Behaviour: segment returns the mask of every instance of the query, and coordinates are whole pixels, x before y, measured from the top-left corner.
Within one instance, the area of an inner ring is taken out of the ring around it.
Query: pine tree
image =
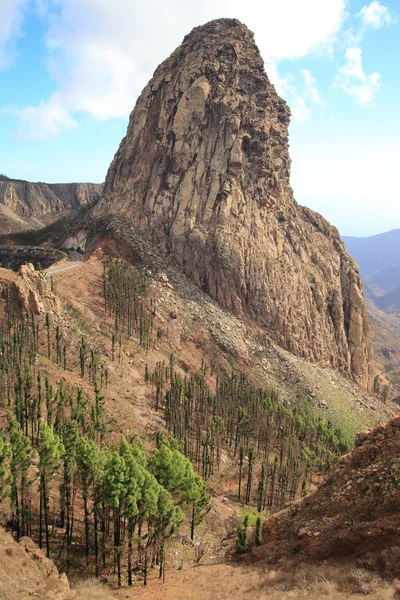
[[[171,438],[167,439],[159,436],[158,446],[154,451],[150,459],[150,467],[157,480],[166,490],[170,492],[175,502],[180,506],[184,504],[191,505],[191,539],[194,539],[194,530],[196,526],[200,524],[208,512],[210,508],[209,502],[210,498],[206,491],[206,486],[204,480],[198,475],[195,472],[191,461],[178,450],[177,442]]]
[[[149,462],[151,469],[159,483],[168,491],[169,491],[178,505],[194,502],[197,503],[204,494],[205,488],[204,480],[195,473],[191,460],[178,450],[178,443],[172,438],[160,439],[159,445],[153,452]]]
[[[28,521],[28,514],[27,491],[30,485],[28,478],[28,470],[31,463],[32,453],[32,448],[29,438],[25,435],[16,419],[8,412],[8,428],[11,453],[10,469],[11,473],[11,503],[14,516],[13,521],[16,525],[16,534],[17,538],[28,534],[27,519]]]
[[[261,468],[261,478],[259,482],[258,488],[257,505],[257,509],[260,513],[263,507],[263,501],[265,485],[265,467],[264,463],[262,463]]]
[[[39,546],[42,547],[42,528],[44,518],[46,545],[46,556],[50,557],[49,534],[49,486],[52,477],[59,467],[60,460],[64,452],[64,448],[59,438],[47,424],[42,423],[40,426],[39,438],[38,442],[39,466],[40,486],[39,484],[40,498],[40,514],[39,537]]]
[[[7,475],[8,471],[8,460],[10,456],[10,450],[7,443],[4,435],[0,429],[0,503],[4,501],[8,497],[9,493],[9,476]]]
[[[261,546],[262,540],[262,519],[259,515],[256,520],[256,533],[255,538],[256,546]]]
[[[237,535],[236,545],[237,547],[237,551],[240,555],[246,553],[247,549],[247,534],[249,519],[248,515],[247,514],[244,518],[242,526],[238,528]]]
[[[127,530],[128,536],[128,551],[127,564],[128,586],[133,585],[133,563],[132,559],[133,553],[133,536],[134,530],[139,514],[139,504],[143,493],[142,489],[145,481],[145,459],[133,441],[130,444],[125,438],[121,438],[120,453],[124,459],[126,468],[125,477],[125,490],[126,494],[125,498],[124,515],[128,520],[128,526]]]
[[[85,371],[86,354],[87,352],[85,341],[83,336],[81,337],[80,354],[80,363],[81,377],[84,377]]]
[[[63,458],[63,482],[60,491],[60,498],[61,512],[63,516],[65,511],[65,518],[60,517],[60,525],[63,526],[65,520],[65,532],[66,552],[67,572],[69,568],[70,550],[72,539],[74,511],[74,496],[77,471],[77,448],[79,435],[77,425],[75,421],[70,420],[66,424],[66,428],[63,441],[65,450]]]
[[[183,516],[180,507],[175,505],[171,496],[168,491],[161,486],[159,486],[157,509],[155,517],[152,521],[152,526],[153,532],[151,542],[156,543],[158,542],[159,548],[158,558],[160,567],[159,572],[159,578],[165,576],[165,541],[179,526],[183,520]]]
[[[107,428],[105,413],[105,408],[104,397],[101,393],[99,389],[96,384],[95,389],[95,403],[93,409],[93,423],[95,432],[96,432],[99,443],[103,442],[106,434]]]
[[[254,465],[255,456],[255,452],[254,448],[250,447],[249,449],[248,458],[248,478],[246,490],[245,504],[249,504],[251,496],[252,481],[253,463]]]
[[[239,452],[239,473],[238,494],[238,499],[239,503],[241,499],[241,488],[242,478],[244,459],[244,451],[243,446],[241,446]]]
[[[48,354],[48,358],[50,358],[50,316],[47,312],[46,314],[45,319],[45,324],[47,331],[47,344]]]
[[[42,373],[38,372],[37,377],[37,392],[36,415],[36,427],[37,431],[36,442],[37,444],[39,433],[39,426],[42,419],[42,383],[41,374]]]
[[[106,505],[112,510],[113,514],[114,544],[114,550],[115,562],[117,566],[117,573],[118,587],[121,587],[121,575],[122,531],[122,517],[124,505],[124,496],[126,492],[126,465],[124,457],[115,451],[109,451],[106,459],[104,471],[104,494]]]
[[[47,376],[45,379],[45,393],[46,403],[47,421],[47,425],[51,426],[52,422],[53,408],[53,389],[50,383],[49,382]]]
[[[61,343],[62,334],[59,325],[57,325],[56,328],[56,334],[55,338],[56,344],[56,360],[57,364],[61,366],[62,360],[62,351],[60,341]]]
[[[90,549],[89,501],[91,496],[91,489],[94,481],[96,464],[99,458],[99,449],[95,443],[95,442],[82,435],[77,439],[76,454],[76,458],[80,480],[81,481],[84,506],[85,538],[85,547],[86,563],[88,564]]]
[[[25,375],[24,388],[24,411],[25,415],[24,419],[25,425],[25,435],[28,436],[29,428],[29,421],[31,418],[31,438],[33,442],[33,426],[35,414],[34,407],[32,401],[31,393],[32,389],[32,379],[31,375],[28,370]]]
[[[190,536],[192,541],[194,538],[194,534],[195,528],[199,526],[206,516],[211,509],[210,498],[210,494],[207,493],[206,489],[206,485],[203,479],[199,476],[197,476],[198,480],[196,485],[197,487],[196,498],[192,500],[192,509],[190,531]]]

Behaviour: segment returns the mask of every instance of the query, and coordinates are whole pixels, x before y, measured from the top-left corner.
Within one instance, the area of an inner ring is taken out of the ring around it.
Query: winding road
[[[76,267],[83,261],[83,256],[76,251],[69,251],[72,262],[62,266],[58,267],[51,268],[45,271],[45,276],[48,277]]]

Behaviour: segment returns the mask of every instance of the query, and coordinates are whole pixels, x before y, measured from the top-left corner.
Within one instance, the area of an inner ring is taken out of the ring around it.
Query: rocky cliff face
[[[83,183],[57,184],[33,183],[22,180],[15,180],[0,176],[0,203],[3,209],[3,214],[13,221],[19,217],[28,223],[34,218],[42,222],[47,222],[61,213],[78,208],[100,198],[103,186],[101,184]]]
[[[104,194],[94,211],[98,215],[118,212],[127,215],[134,226],[144,231],[165,251],[172,254],[185,273],[225,307],[242,317],[248,317],[267,330],[281,346],[304,358],[332,366],[366,386],[371,382],[371,346],[360,278],[356,265],[347,253],[337,231],[320,216],[296,204],[290,185],[290,160],[288,150],[289,109],[269,81],[252,33],[237,20],[221,19],[194,29],[166,61],[160,65],[139,98],[131,115],[127,133],[109,169]]]
[[[83,183],[70,183],[66,184],[48,184],[48,186],[53,193],[60,199],[63,204],[65,210],[71,210],[79,208],[99,199],[101,195],[103,187],[103,184]]]

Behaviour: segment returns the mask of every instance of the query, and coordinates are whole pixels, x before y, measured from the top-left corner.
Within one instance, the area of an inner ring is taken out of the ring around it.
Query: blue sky
[[[0,172],[12,177],[51,182],[78,181],[103,182],[109,164],[126,130],[127,119],[138,95],[158,64],[177,46],[192,27],[221,16],[237,17],[253,30],[270,78],[291,107],[290,150],[292,161],[292,186],[298,202],[318,211],[347,235],[369,235],[400,227],[400,208],[397,175],[400,152],[399,68],[400,48],[400,3],[396,0],[379,1],[345,0],[208,0],[191,5],[187,0],[148,0],[140,5],[134,0],[1,0],[0,49]]]

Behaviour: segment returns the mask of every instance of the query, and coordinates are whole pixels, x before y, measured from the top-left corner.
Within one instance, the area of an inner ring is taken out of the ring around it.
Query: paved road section
[[[69,252],[72,262],[62,266],[58,267],[51,268],[45,271],[44,275],[47,277],[51,276],[76,267],[83,261],[83,257],[80,253],[71,250]]]

